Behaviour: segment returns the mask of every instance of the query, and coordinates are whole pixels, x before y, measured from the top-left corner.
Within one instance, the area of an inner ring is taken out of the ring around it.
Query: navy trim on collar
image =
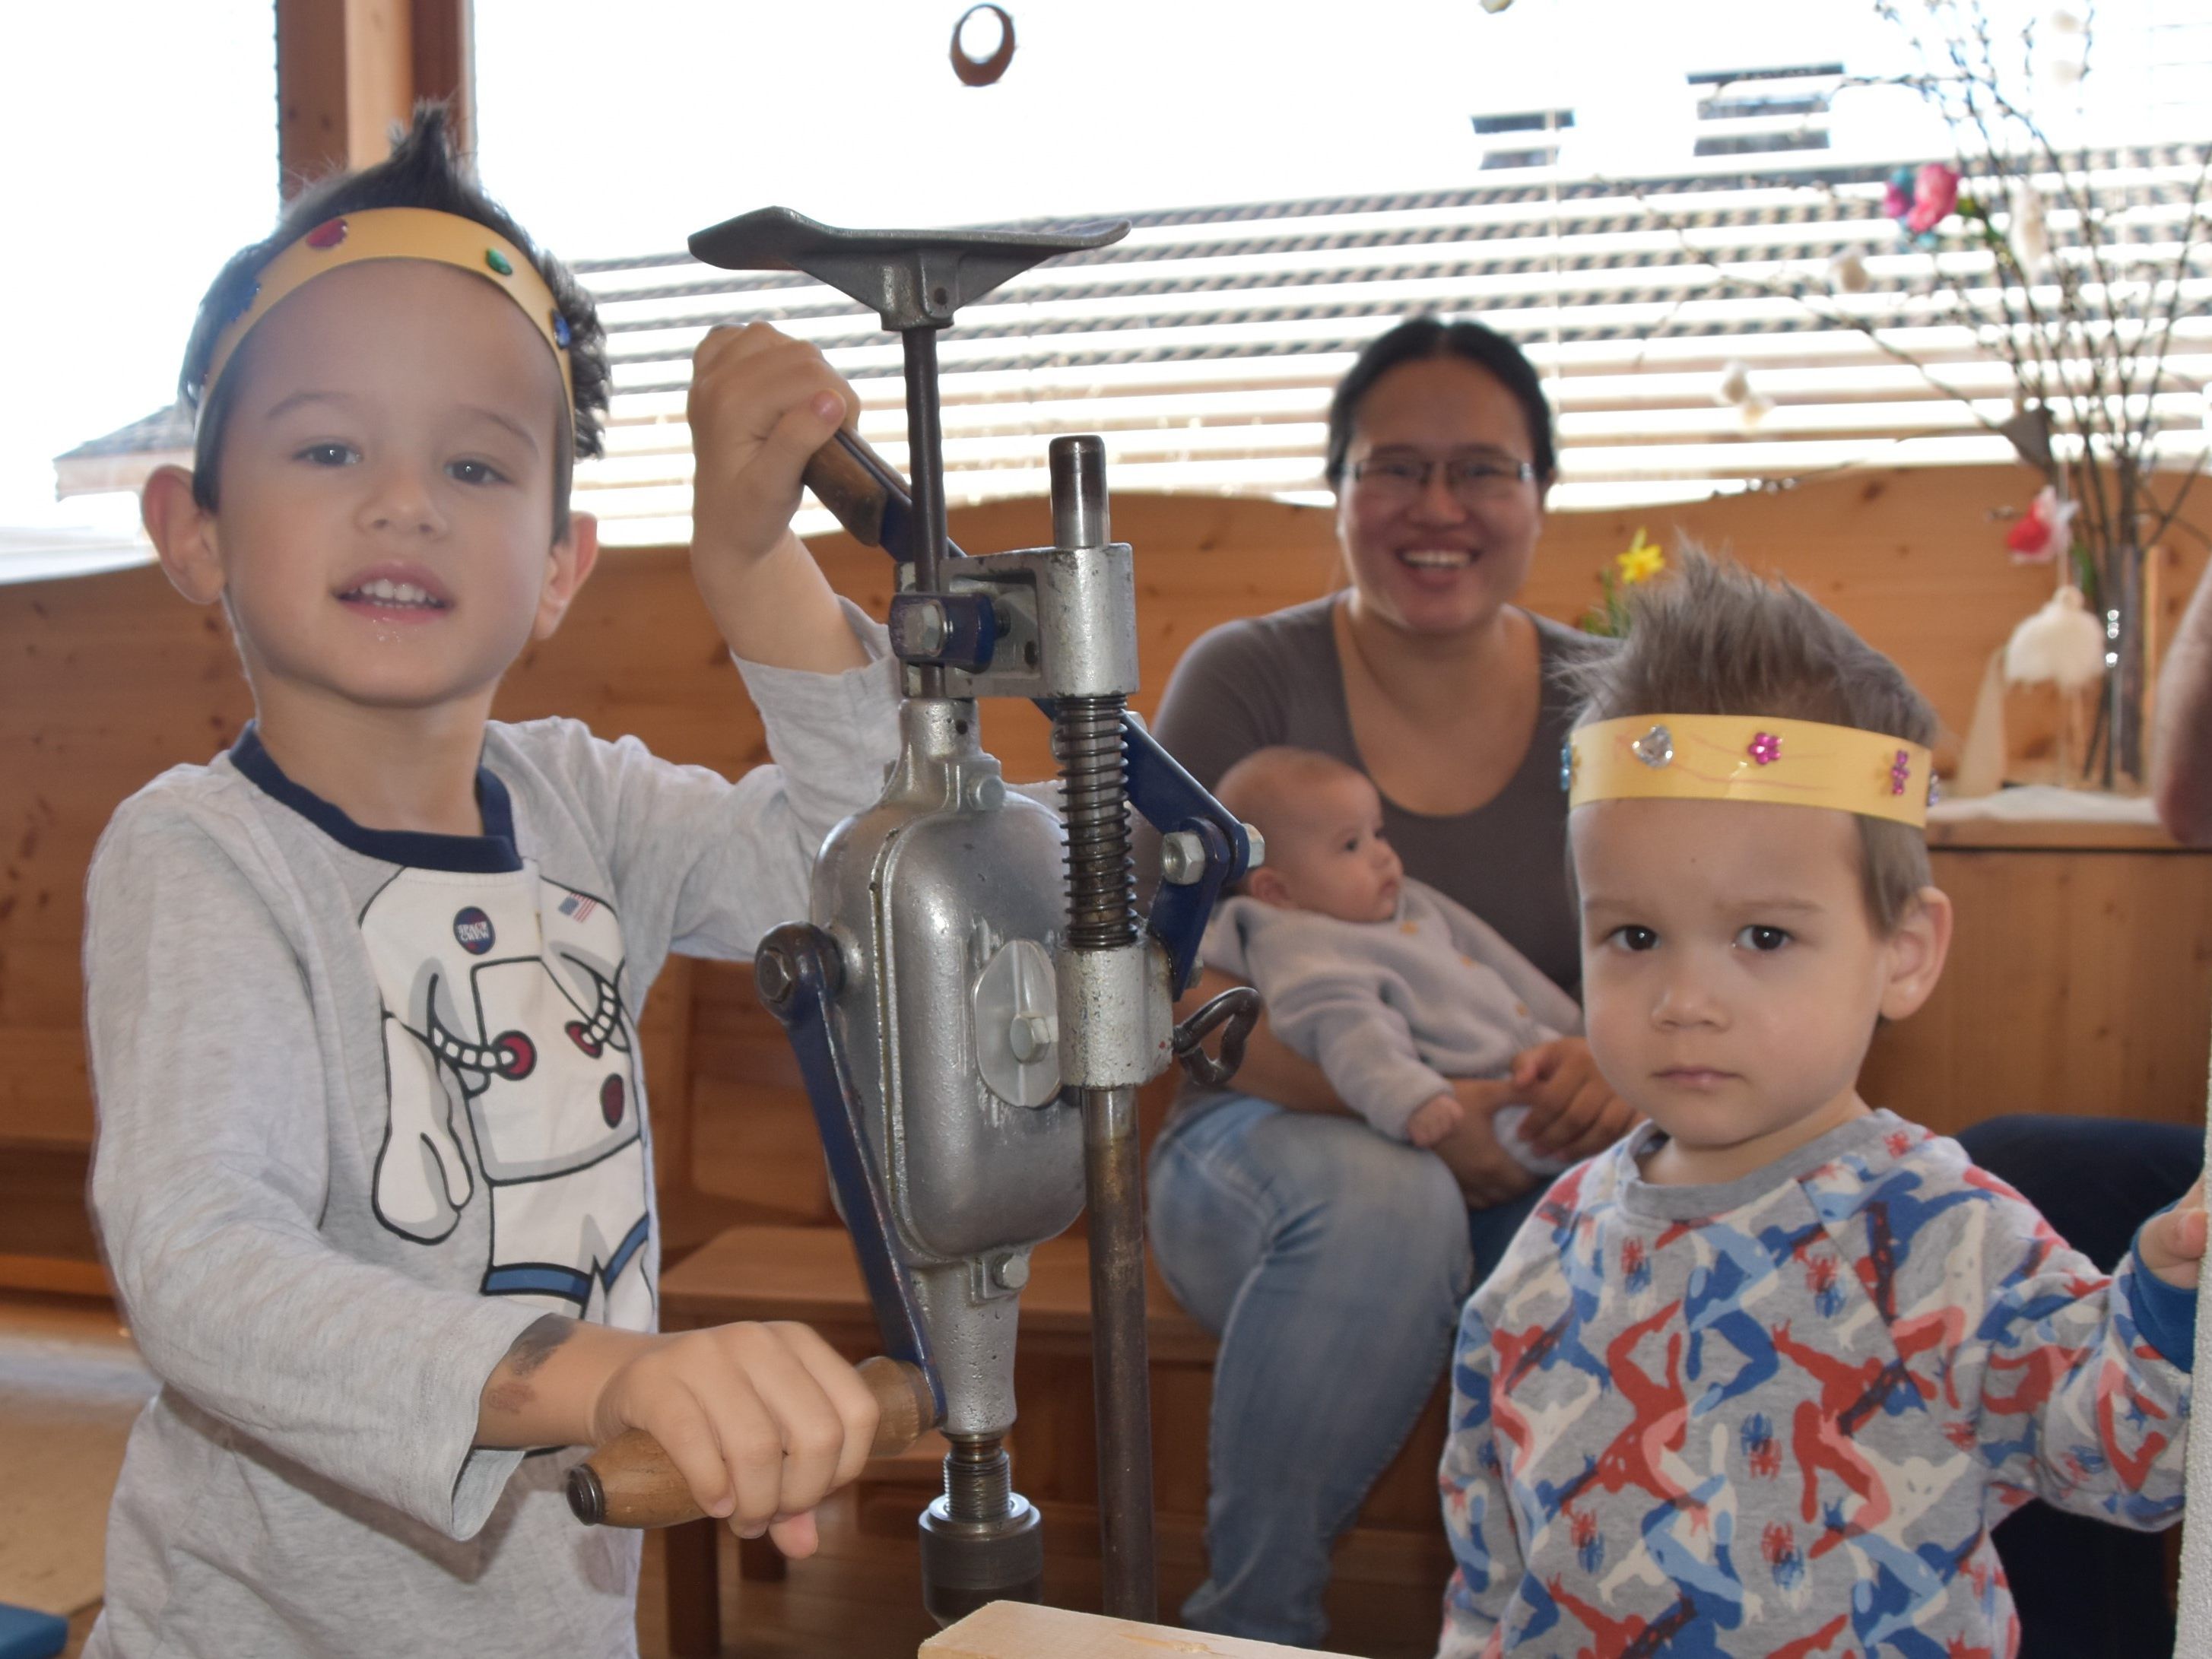
[[[479,766],[475,788],[485,831],[479,836],[373,830],[359,824],[343,811],[287,776],[262,744],[254,724],[248,722],[230,750],[230,758],[240,772],[271,797],[300,814],[339,843],[363,855],[404,866],[471,874],[511,873],[523,868],[514,842],[511,801],[505,786],[490,770]]]

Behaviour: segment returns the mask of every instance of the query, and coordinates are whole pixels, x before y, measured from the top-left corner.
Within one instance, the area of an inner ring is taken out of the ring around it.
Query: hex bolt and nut
[[[1008,1033],[1009,1046],[1015,1058],[1024,1065],[1041,1059],[1058,1040],[1058,1018],[1052,1015],[1024,1015],[1016,1017],[1010,1024]]]
[[[1030,1265],[1026,1258],[1018,1255],[1009,1255],[1000,1257],[992,1266],[992,1279],[1000,1288],[1009,1291],[1018,1291],[1025,1285],[1030,1277]]]
[[[968,787],[967,796],[969,805],[975,810],[988,811],[996,811],[1004,805],[1006,792],[1002,778],[994,775],[987,774],[977,778]]]
[[[763,1001],[772,1006],[782,1005],[795,987],[796,978],[793,965],[780,949],[771,948],[761,952],[755,960],[757,987]]]
[[[1170,885],[1191,885],[1201,880],[1206,865],[1204,842],[1197,831],[1175,831],[1163,837],[1161,848],[1161,872],[1163,879]],[[1248,823],[1244,827],[1250,845],[1249,867],[1259,868],[1264,862],[1265,842],[1259,830]]]
[[[1193,884],[1201,878],[1206,864],[1203,840],[1195,831],[1173,831],[1163,838],[1161,848],[1161,875],[1165,883],[1178,886]]]
[[[933,656],[943,649],[949,633],[947,619],[942,606],[932,599],[905,607],[901,611],[901,635],[899,647],[902,655]]]

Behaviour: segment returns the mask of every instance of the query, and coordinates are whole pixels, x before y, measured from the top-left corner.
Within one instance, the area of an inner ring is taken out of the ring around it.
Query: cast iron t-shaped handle
[[[808,275],[878,313],[887,330],[949,326],[956,312],[1047,258],[1108,245],[1128,234],[1127,221],[1097,222],[1053,231],[916,229],[856,230],[823,225],[787,208],[769,207],[746,213],[691,235],[688,246],[694,257],[710,265],[732,270],[798,271]]]

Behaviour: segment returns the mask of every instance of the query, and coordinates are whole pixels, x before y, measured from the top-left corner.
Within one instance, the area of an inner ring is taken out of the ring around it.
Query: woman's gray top
[[[1487,922],[1559,986],[1579,994],[1579,935],[1567,884],[1565,797],[1559,761],[1573,711],[1556,675],[1562,665],[1607,647],[1593,637],[1533,614],[1539,636],[1544,687],[1536,728],[1519,766],[1497,797],[1471,812],[1440,817],[1412,812],[1383,796],[1385,829],[1409,873],[1443,892]],[[1185,653],[1168,683],[1152,728],[1161,743],[1209,788],[1238,760],[1262,746],[1286,744],[1317,750],[1365,770],[1355,744],[1331,617],[1336,595],[1261,617],[1231,621],[1205,634]]]

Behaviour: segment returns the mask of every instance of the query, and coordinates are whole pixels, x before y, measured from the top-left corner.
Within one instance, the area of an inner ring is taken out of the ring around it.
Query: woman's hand
[[[1451,1087],[1464,1108],[1460,1122],[1430,1148],[1447,1164],[1472,1207],[1487,1208],[1519,1196],[1538,1183],[1539,1176],[1526,1169],[1498,1144],[1491,1124],[1495,1111],[1513,1098],[1508,1085],[1481,1079],[1454,1079]]]
[[[1522,1132],[1539,1152],[1577,1160],[1590,1157],[1613,1144],[1637,1121],[1636,1114],[1613,1093],[1599,1072],[1583,1037],[1559,1037],[1525,1050],[1516,1057],[1510,1081],[1511,1100],[1526,1103],[1532,1109]]]

